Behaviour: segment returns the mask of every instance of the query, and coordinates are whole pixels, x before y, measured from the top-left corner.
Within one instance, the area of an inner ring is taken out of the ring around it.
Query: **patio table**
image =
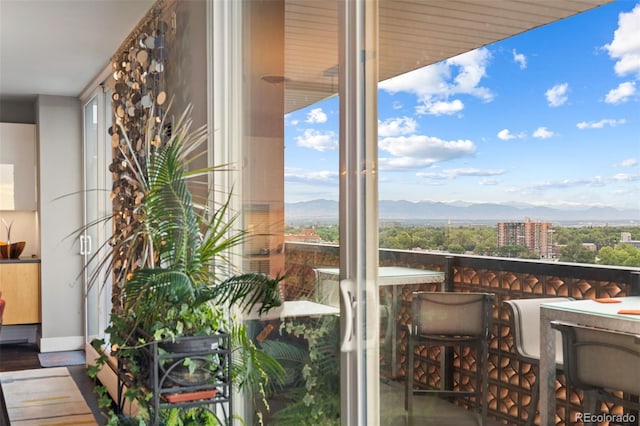
[[[339,315],[339,308],[315,302],[303,300],[296,300],[294,301],[284,301],[280,307],[273,308],[266,313],[259,315],[257,307],[242,318],[248,321],[254,320],[265,321],[290,318],[307,317],[315,317],[325,315]]]
[[[539,378],[540,394],[540,425],[555,425],[556,405],[555,391],[556,375],[556,341],[550,323],[554,321],[561,321],[611,330],[636,334],[640,334],[640,315],[619,314],[619,310],[640,310],[640,296],[614,298],[620,303],[603,303],[611,299],[600,302],[593,300],[580,300],[542,304],[540,310],[540,346],[541,350]],[[569,419],[563,419],[568,425]]]
[[[391,289],[390,315],[394,322],[391,328],[391,348],[390,353],[391,363],[391,377],[398,377],[397,352],[398,327],[395,322],[398,320],[399,314],[399,297],[398,293],[400,288],[405,285],[415,285],[431,283],[437,283],[444,284],[445,274],[439,271],[427,270],[406,267],[388,266],[378,268],[378,287],[386,292]],[[319,268],[315,270],[317,281],[317,288],[316,297],[319,302],[334,306],[339,308],[339,268]]]

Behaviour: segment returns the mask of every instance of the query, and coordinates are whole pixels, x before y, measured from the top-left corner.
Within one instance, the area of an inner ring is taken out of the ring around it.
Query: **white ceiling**
[[[0,0],[0,98],[33,97],[39,94],[78,96],[105,67],[122,42],[153,4],[153,0]],[[572,15],[610,1],[601,0],[380,0],[380,78],[384,79],[409,71]],[[335,94],[337,62],[337,2],[324,0],[285,0],[286,15],[285,28],[285,82],[286,110],[291,111]]]
[[[153,0],[0,0],[0,98],[32,98],[39,94],[50,95],[78,96],[97,75],[103,71],[122,42],[153,4]]]

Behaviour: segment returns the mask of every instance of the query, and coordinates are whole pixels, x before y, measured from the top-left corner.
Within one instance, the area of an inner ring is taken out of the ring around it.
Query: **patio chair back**
[[[491,296],[486,293],[427,292],[414,292],[412,302],[412,322],[419,336],[438,336],[468,340],[487,337],[490,330],[487,327],[490,321],[490,305]]]
[[[514,349],[521,359],[528,363],[532,364],[536,378],[532,388],[532,399],[528,406],[526,426],[533,425],[539,400],[539,386],[538,379],[540,355],[540,305],[544,303],[560,302],[573,300],[573,298],[567,297],[552,297],[550,298],[534,298],[507,300],[503,302],[510,316],[510,329],[514,344]],[[561,370],[563,362],[561,333],[556,332],[556,367]]]
[[[551,297],[549,298],[534,298],[507,300],[503,302],[509,313],[510,317],[511,333],[514,343],[514,348],[519,356],[527,362],[534,364],[538,364],[540,359],[540,305],[546,303],[570,301],[575,299],[568,297]],[[561,335],[558,331],[556,334],[556,363],[560,368],[563,362],[562,353],[562,344]]]
[[[551,321],[551,327],[562,332],[564,361],[564,368],[567,379],[571,385],[584,391],[583,412],[596,413],[599,409],[599,401],[606,401],[636,410],[640,410],[640,403],[626,398],[622,398],[618,395],[619,391],[635,396],[640,395],[640,370],[638,366],[640,362],[640,336],[636,335],[557,321]]]
[[[552,327],[561,331],[563,339],[563,346],[565,369],[566,375],[573,385],[584,390],[595,389],[602,389],[622,391],[635,395],[640,395],[640,346],[635,342],[640,336],[631,334],[561,322],[552,322]]]
[[[428,292],[414,292],[412,296],[411,323],[409,327],[408,346],[407,378],[405,403],[409,416],[409,425],[413,420],[414,393],[424,393],[448,397],[462,396],[471,397],[475,400],[476,411],[480,411],[482,424],[485,425],[487,421],[488,375],[488,342],[491,334],[492,312],[494,295],[490,293]],[[415,364],[414,359],[416,346],[470,346],[476,348],[476,359],[477,363],[475,389],[471,391],[448,389],[413,389]]]

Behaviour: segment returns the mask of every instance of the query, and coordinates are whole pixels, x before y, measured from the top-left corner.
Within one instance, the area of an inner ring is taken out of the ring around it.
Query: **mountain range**
[[[638,225],[640,221],[640,209],[619,209],[611,207],[598,207],[590,206],[574,207],[554,207],[518,204],[478,203],[421,201],[417,202],[403,201],[379,200],[379,221],[420,222],[466,222],[475,223],[509,221],[521,222],[528,218],[533,221],[552,222],[570,222],[579,224],[592,223],[617,223]],[[338,222],[338,201],[322,199],[312,200],[285,204],[285,218],[287,223],[318,222]]]

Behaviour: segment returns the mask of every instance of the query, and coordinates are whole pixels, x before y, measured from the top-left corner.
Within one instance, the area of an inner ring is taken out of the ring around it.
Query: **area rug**
[[[96,420],[73,379],[65,367],[51,368],[0,373],[0,381],[11,426],[68,425],[97,425]]]
[[[38,356],[42,367],[59,367],[85,364],[85,351],[62,351],[60,352],[55,352],[39,353]]]

